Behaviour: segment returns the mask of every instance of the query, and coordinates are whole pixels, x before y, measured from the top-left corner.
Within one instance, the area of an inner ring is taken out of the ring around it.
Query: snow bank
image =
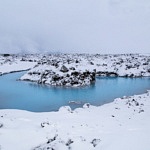
[[[63,107],[57,112],[36,113],[18,110],[0,110],[0,150],[44,150],[48,149],[53,150],[102,150],[149,150],[150,136],[150,94],[150,90],[146,93],[141,95],[135,95],[130,97],[118,98],[114,100],[114,102],[97,107],[88,104],[83,107],[85,108],[79,108],[72,111],[69,106]]]

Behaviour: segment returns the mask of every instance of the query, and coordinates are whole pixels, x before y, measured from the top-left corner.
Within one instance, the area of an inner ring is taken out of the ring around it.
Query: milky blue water
[[[0,76],[0,109],[18,109],[31,111],[36,112],[41,112],[54,111],[58,110],[61,106],[65,106],[68,105],[73,108],[82,107],[84,103],[90,103],[93,105],[101,105],[110,102],[112,102],[114,98],[125,96],[129,96],[135,94],[140,94],[144,92],[148,89],[150,89],[150,78],[132,78],[110,77],[101,77],[97,78],[95,84],[92,84],[91,86],[79,88],[62,88],[46,86],[42,86],[35,83],[28,82],[22,81],[15,81],[25,73],[23,72],[18,72],[20,73],[15,73],[9,74],[2,76]],[[77,104],[69,103],[69,101],[79,101],[83,104]]]

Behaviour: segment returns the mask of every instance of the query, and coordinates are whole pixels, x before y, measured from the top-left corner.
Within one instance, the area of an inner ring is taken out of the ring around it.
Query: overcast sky
[[[130,53],[135,52],[146,53],[150,52],[150,0],[0,0],[0,53],[8,53],[33,52],[31,53],[40,52],[83,52],[96,53]]]

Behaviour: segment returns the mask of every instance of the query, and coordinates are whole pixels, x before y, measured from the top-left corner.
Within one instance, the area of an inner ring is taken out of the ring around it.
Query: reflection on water
[[[144,92],[148,89],[150,89],[150,78],[131,78],[109,77],[98,77],[96,81],[96,82],[91,85],[86,87],[77,88],[73,88],[53,87],[44,85],[40,85],[32,82],[16,81],[24,72],[18,72],[20,73],[16,73],[5,75],[0,77],[0,109],[20,109],[32,111],[37,112],[54,111],[59,109],[62,106],[70,105],[72,109],[79,107],[82,107],[84,103],[90,103],[94,105],[100,105],[113,101],[114,98],[121,97],[125,95],[127,96],[135,94],[139,94]]]

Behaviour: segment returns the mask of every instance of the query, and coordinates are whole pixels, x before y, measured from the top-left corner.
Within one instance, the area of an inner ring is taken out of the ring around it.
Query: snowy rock
[[[89,108],[90,107],[90,103],[85,103],[83,106],[83,108]]]
[[[72,111],[70,107],[68,106],[62,106],[64,107],[60,107],[59,112],[66,113],[66,112],[69,113],[67,112],[72,113]]]
[[[64,73],[69,71],[67,67],[63,65],[60,70],[60,71]]]
[[[0,128],[4,127],[3,126],[2,122],[1,124],[0,122]]]
[[[101,140],[99,139],[93,139],[91,143],[92,143],[93,147],[95,147],[99,144]]]

